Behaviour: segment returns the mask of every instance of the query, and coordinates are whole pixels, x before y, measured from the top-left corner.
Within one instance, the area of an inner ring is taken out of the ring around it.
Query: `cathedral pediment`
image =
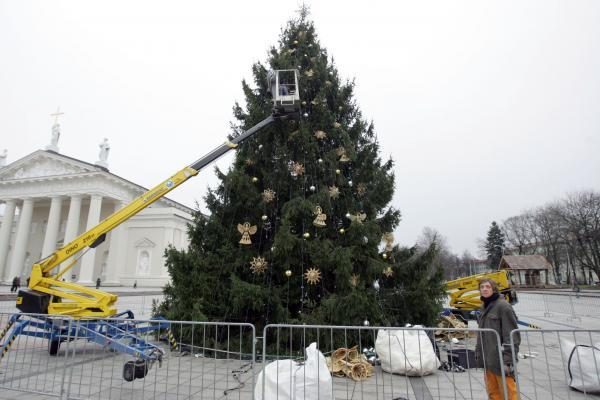
[[[98,168],[84,162],[54,153],[40,150],[33,153],[1,169],[0,170],[0,181],[17,180],[21,180],[50,177],[74,175],[85,173],[96,172]]]

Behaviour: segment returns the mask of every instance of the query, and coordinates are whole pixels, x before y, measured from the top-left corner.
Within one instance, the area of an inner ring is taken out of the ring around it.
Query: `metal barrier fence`
[[[516,367],[517,386],[522,398],[545,399],[564,399],[597,398],[600,393],[600,330],[520,330],[521,343],[518,351],[512,346],[512,353],[513,363]],[[512,345],[516,331],[512,331],[511,336]]]
[[[250,324],[189,322],[158,320],[133,320],[125,317],[101,320],[66,320],[61,327],[61,335],[52,340],[42,337],[57,333],[55,327],[46,325],[35,328],[39,338],[21,334],[16,336],[0,365],[0,399],[13,399],[12,394],[4,398],[2,393],[26,392],[41,395],[66,399],[214,399],[224,397],[236,399],[247,398],[254,385],[255,348],[256,338],[254,327]],[[7,334],[0,336],[0,346],[15,332],[8,322],[15,315],[21,320],[36,319],[46,324],[49,317],[20,314],[1,314],[1,330],[7,329]],[[51,350],[48,343],[57,343]]]
[[[482,370],[475,370],[474,350],[477,336],[491,335],[496,341],[495,350],[501,358],[499,334],[492,330],[471,329],[406,327],[402,328],[378,327],[332,326],[267,325],[263,332],[263,360],[267,362],[257,380],[255,400],[304,398],[309,399],[449,399],[487,399]],[[310,343],[316,343],[316,347],[327,357],[326,364],[311,362],[309,347]],[[356,359],[375,365],[356,368]],[[291,364],[290,360],[299,360],[305,364]],[[481,360],[482,364],[488,365],[487,360]],[[359,353],[353,355],[353,347]],[[309,355],[305,360],[305,349]],[[331,369],[334,377],[329,378]]]
[[[100,320],[78,320],[26,314],[0,314],[0,348],[11,343],[0,359],[0,399],[56,398],[65,399],[298,399],[359,399],[363,400],[440,399],[488,399],[482,368],[475,368],[474,351],[478,337],[492,338],[495,353],[501,360],[503,347],[497,334],[490,330],[407,327],[400,328],[357,326],[270,325],[264,328],[262,338],[257,338],[254,326],[249,324],[188,322],[160,320],[131,320],[126,314],[119,318]],[[520,348],[510,346],[521,399],[587,399],[593,396],[586,385],[582,391],[572,390],[569,385],[579,385],[578,376],[585,375],[589,381],[600,376],[600,330],[518,330],[522,338]],[[14,336],[16,324],[31,330]],[[489,368],[494,360],[478,360]],[[578,346],[573,352],[566,340]]]
[[[518,308],[522,305],[526,307],[527,312],[537,312],[546,317],[564,317],[564,321],[570,321],[581,322],[581,318],[585,318],[600,319],[600,296],[596,296],[584,293],[579,294],[567,292],[559,293],[540,293],[518,292],[519,303],[515,306]]]

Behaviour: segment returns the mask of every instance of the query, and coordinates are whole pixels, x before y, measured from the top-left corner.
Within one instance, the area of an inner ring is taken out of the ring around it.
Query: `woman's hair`
[[[499,290],[498,285],[493,279],[487,278],[483,278],[478,281],[478,287],[480,288],[483,283],[489,283],[491,286],[494,293],[499,293]]]

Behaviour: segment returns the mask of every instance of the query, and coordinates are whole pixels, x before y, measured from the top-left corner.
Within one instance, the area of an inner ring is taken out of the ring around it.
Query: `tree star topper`
[[[315,268],[311,268],[306,271],[304,275],[306,280],[309,284],[314,285],[318,283],[321,279],[321,273],[319,269]]]
[[[250,263],[251,265],[251,269],[254,274],[260,273],[264,273],[268,267],[268,263],[264,258],[260,257],[253,257],[253,259]]]
[[[242,237],[238,243],[247,245],[252,244],[250,237],[250,235],[254,235],[255,234],[257,230],[257,226],[253,225],[251,226],[249,222],[245,222],[244,224],[238,224],[237,228],[240,233],[242,234]]]

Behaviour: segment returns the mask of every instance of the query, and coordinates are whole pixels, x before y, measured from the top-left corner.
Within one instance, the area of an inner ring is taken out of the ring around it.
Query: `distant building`
[[[504,255],[501,260],[499,269],[509,270],[512,284],[520,286],[538,287],[542,286],[546,283],[553,283],[551,274],[552,266],[544,256],[540,255]]]
[[[107,168],[108,146],[106,139],[101,146],[100,159],[94,164],[59,154],[57,144],[60,131],[53,128],[53,142],[44,150],[38,150],[12,163],[0,167],[0,249],[0,281],[11,282],[14,276],[20,276],[23,283],[29,275],[32,263],[43,258],[89,229],[145,192],[145,188],[109,172]],[[164,264],[164,250],[169,244],[183,250],[188,247],[187,226],[192,220],[192,209],[167,198],[162,198],[109,233],[105,241],[94,249],[87,251],[64,278],[86,285],[93,285],[99,277],[103,285],[132,285],[137,281],[138,286],[163,286],[170,279]]]

